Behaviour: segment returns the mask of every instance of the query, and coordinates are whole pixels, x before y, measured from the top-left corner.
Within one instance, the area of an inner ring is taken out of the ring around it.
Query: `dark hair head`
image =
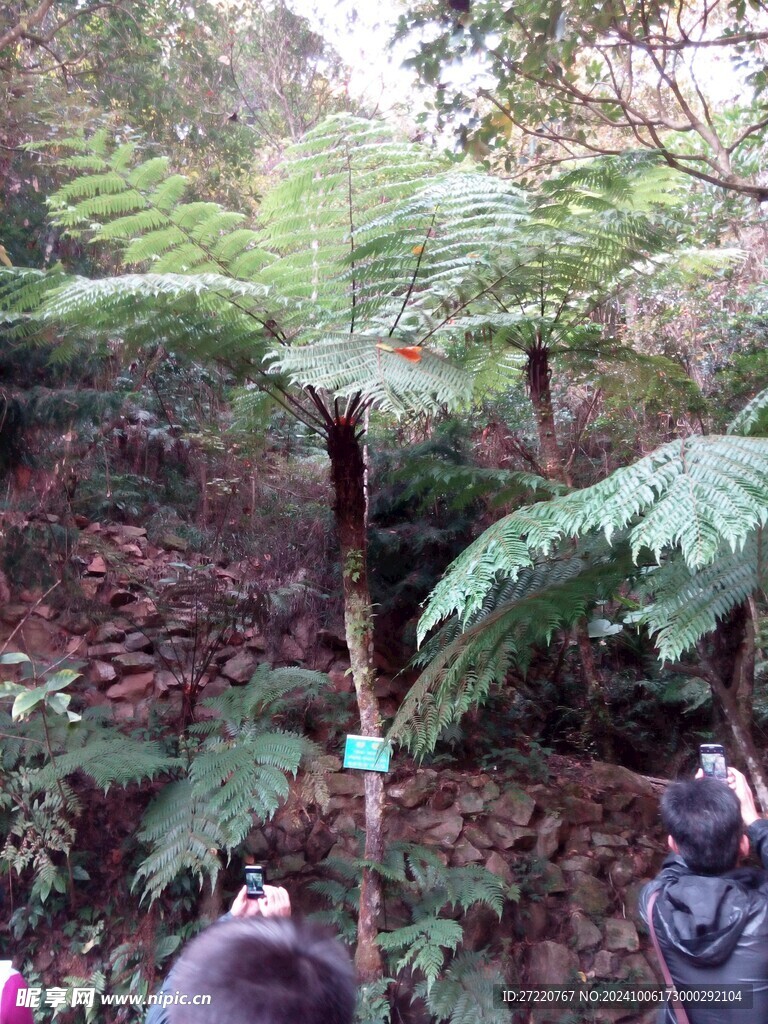
[[[356,999],[355,976],[349,956],[341,944],[317,926],[280,918],[250,918],[223,922],[209,928],[188,945],[170,976],[169,996],[177,992],[191,1000],[194,996],[210,995],[210,1005],[168,1005],[168,1021],[173,1024],[352,1024]]]
[[[680,853],[690,870],[697,874],[716,875],[732,869],[736,866],[743,826],[740,804],[735,794],[724,782],[710,778],[673,782],[665,792],[661,801],[661,816],[666,830],[675,841]]]

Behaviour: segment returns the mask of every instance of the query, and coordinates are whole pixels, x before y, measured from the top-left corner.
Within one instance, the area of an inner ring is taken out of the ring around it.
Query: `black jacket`
[[[654,928],[669,971],[676,986],[695,985],[745,985],[752,989],[753,1006],[751,1010],[721,1004],[708,1006],[685,1005],[690,1024],[768,1024],[768,871],[754,868],[738,868],[717,877],[691,873],[681,856],[671,856],[666,859],[658,876],[641,890],[639,910],[646,923],[648,902],[653,891],[660,890],[653,912]],[[758,820],[747,830],[752,850],[757,855],[768,870],[768,820]],[[673,1012],[668,1008],[660,1012],[658,1024],[676,1024]]]

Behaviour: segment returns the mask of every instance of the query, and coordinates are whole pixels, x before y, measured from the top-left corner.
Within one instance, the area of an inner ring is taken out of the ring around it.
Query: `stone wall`
[[[475,949],[503,936],[512,942],[518,975],[510,984],[568,984],[580,974],[595,980],[628,980],[635,984],[660,984],[650,940],[636,912],[639,887],[652,877],[664,857],[665,845],[658,826],[658,790],[654,783],[619,766],[594,762],[582,768],[555,758],[563,772],[549,783],[520,787],[490,773],[396,767],[387,782],[387,839],[419,842],[435,849],[447,865],[482,864],[504,880],[521,884],[521,899],[508,905],[500,925],[494,914],[474,914],[467,926],[468,944]],[[306,810],[295,792],[271,823],[250,835],[247,846],[252,857],[272,864],[297,894],[299,906],[313,907],[307,884],[318,876],[318,862],[328,855],[353,856],[363,819],[362,777],[358,772],[342,771],[329,776],[330,801],[326,810]],[[654,1012],[641,1017],[609,1008],[599,1020],[652,1023]]]

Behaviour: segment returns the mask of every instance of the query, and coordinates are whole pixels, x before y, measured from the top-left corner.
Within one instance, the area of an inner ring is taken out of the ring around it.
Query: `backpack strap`
[[[648,907],[648,926],[658,961],[661,968],[665,983],[670,988],[675,988],[674,983],[661,950],[653,923],[653,912],[655,904],[661,889],[656,889],[649,898]],[[682,1003],[671,1004],[677,1024],[691,1024]]]

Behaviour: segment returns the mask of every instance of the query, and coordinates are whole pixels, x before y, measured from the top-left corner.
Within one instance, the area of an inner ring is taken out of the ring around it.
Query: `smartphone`
[[[261,865],[249,865],[245,867],[245,879],[247,891],[247,897],[250,899],[258,899],[265,896],[264,885],[266,881],[266,869]]]
[[[727,777],[727,765],[724,747],[719,744],[701,744],[699,750],[701,767],[705,776],[725,780]]]

